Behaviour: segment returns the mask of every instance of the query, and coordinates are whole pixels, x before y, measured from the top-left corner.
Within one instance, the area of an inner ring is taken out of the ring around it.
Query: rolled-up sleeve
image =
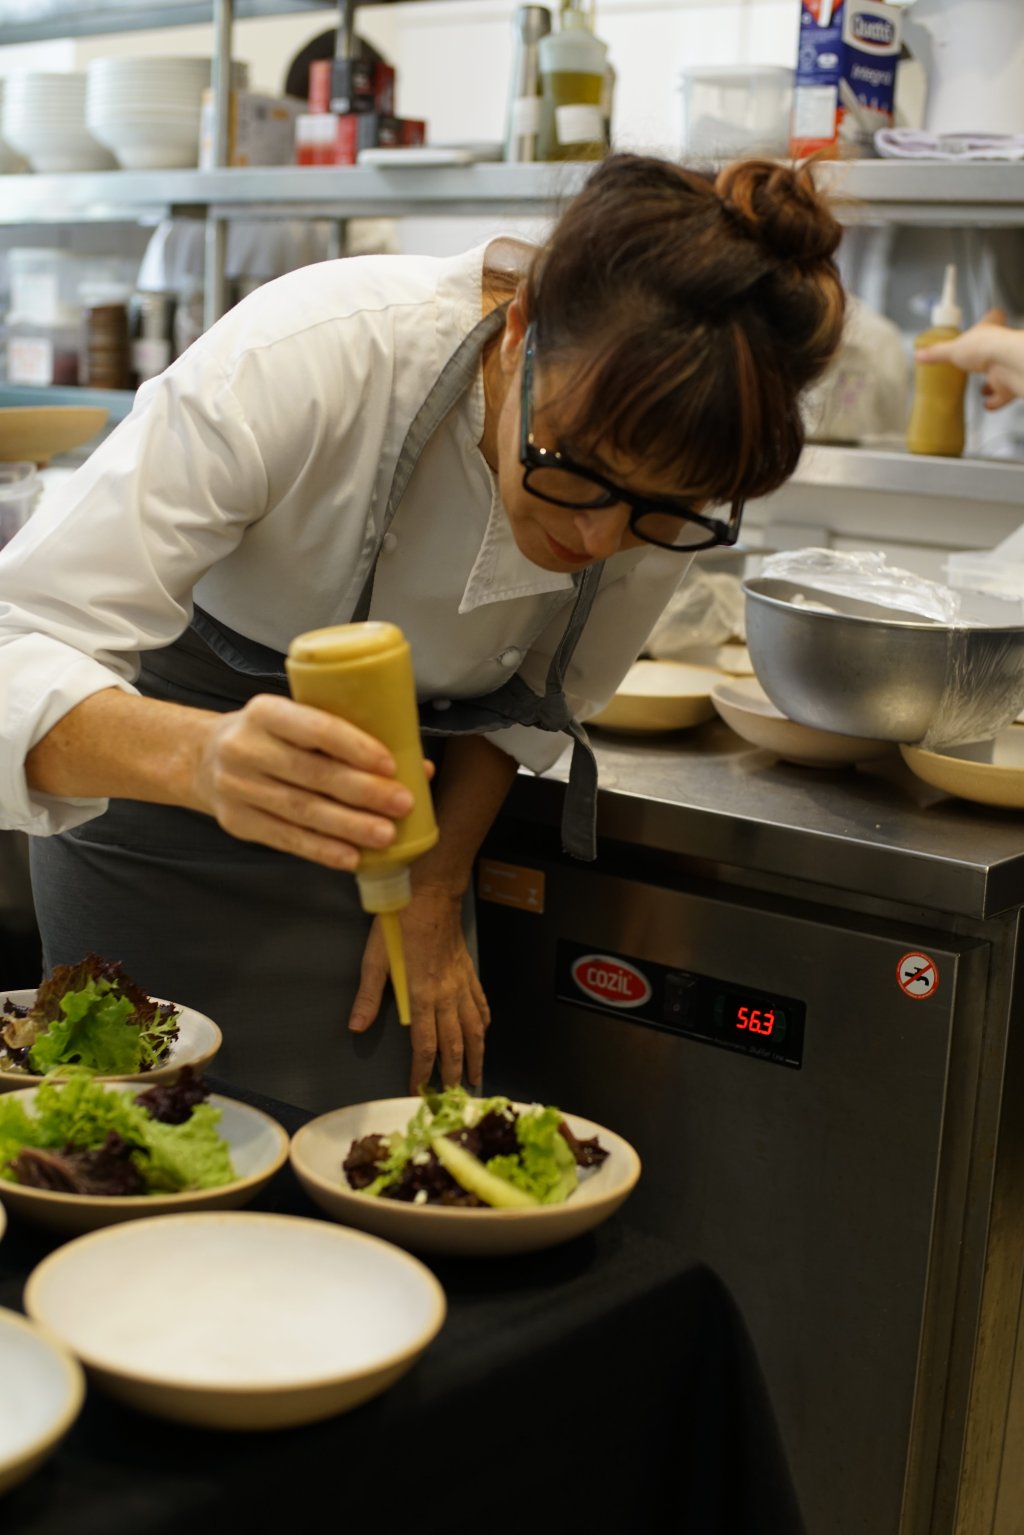
[[[686,575],[692,557],[646,549],[633,555],[618,556],[606,567],[601,586],[564,678],[564,690],[571,711],[580,722],[599,712],[611,698],[642,649],[661,612]],[[544,773],[560,757],[566,746],[566,735],[534,727],[514,725],[493,735],[494,744],[536,773]],[[518,672],[536,693],[543,693],[549,665],[565,630],[569,610],[564,606],[529,650]]]
[[[262,460],[228,381],[215,368],[204,375],[184,366],[140,389],[134,411],[0,553],[0,825],[41,835],[67,829],[103,812],[106,799],[54,799],[30,790],[23,770],[27,754],[70,709],[100,690],[114,686],[133,692],[141,652],[173,642],[191,620],[191,591],[198,578],[238,542],[248,521],[265,506],[267,493]]]

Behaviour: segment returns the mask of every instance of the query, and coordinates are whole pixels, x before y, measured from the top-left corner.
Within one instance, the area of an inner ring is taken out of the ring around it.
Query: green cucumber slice
[[[432,1148],[440,1162],[463,1189],[474,1194],[486,1204],[495,1208],[540,1208],[539,1202],[534,1196],[489,1171],[485,1165],[462,1145],[446,1136],[439,1136],[431,1140]]]

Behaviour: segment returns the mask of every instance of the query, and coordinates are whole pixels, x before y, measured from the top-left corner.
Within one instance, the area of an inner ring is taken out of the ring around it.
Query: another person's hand
[[[981,390],[986,410],[997,410],[1024,393],[1024,333],[1006,328],[1001,310],[991,310],[976,324],[954,339],[917,350],[915,360],[919,362],[948,362],[967,372],[985,375]]]
[[[439,1057],[442,1082],[446,1085],[458,1084],[464,1074],[470,1085],[479,1085],[482,1075],[485,1033],[490,1020],[489,1007],[463,936],[461,897],[445,887],[434,885],[415,887],[412,902],[400,913],[410,999],[412,1058],[409,1091],[414,1094],[429,1080]],[[390,970],[379,921],[374,923],[366,946],[359,989],[347,1025],[352,1032],[364,1033],[378,1016]]]
[[[381,743],[349,723],[325,711],[274,695],[257,695],[239,710],[217,717],[209,730],[196,772],[192,805],[213,815],[224,830],[243,840],[254,841],[335,869],[354,870],[362,848],[384,848],[395,839],[395,820],[407,814],[413,805],[409,789],[394,780],[395,760]]]

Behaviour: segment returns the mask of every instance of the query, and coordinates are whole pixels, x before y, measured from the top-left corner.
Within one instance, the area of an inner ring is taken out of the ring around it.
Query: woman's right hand
[[[238,711],[211,717],[195,770],[193,806],[213,815],[227,833],[336,869],[354,870],[362,849],[387,847],[395,837],[394,820],[408,814],[413,802],[409,789],[394,780],[396,764],[385,746],[350,723],[323,710],[274,695],[256,695]]]

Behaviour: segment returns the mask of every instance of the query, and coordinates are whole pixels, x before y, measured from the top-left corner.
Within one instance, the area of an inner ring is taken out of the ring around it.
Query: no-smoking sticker
[[[937,965],[928,955],[918,952],[911,952],[906,954],[899,960],[897,968],[897,977],[900,988],[907,996],[916,999],[925,999],[932,996],[937,989],[939,978]]]

